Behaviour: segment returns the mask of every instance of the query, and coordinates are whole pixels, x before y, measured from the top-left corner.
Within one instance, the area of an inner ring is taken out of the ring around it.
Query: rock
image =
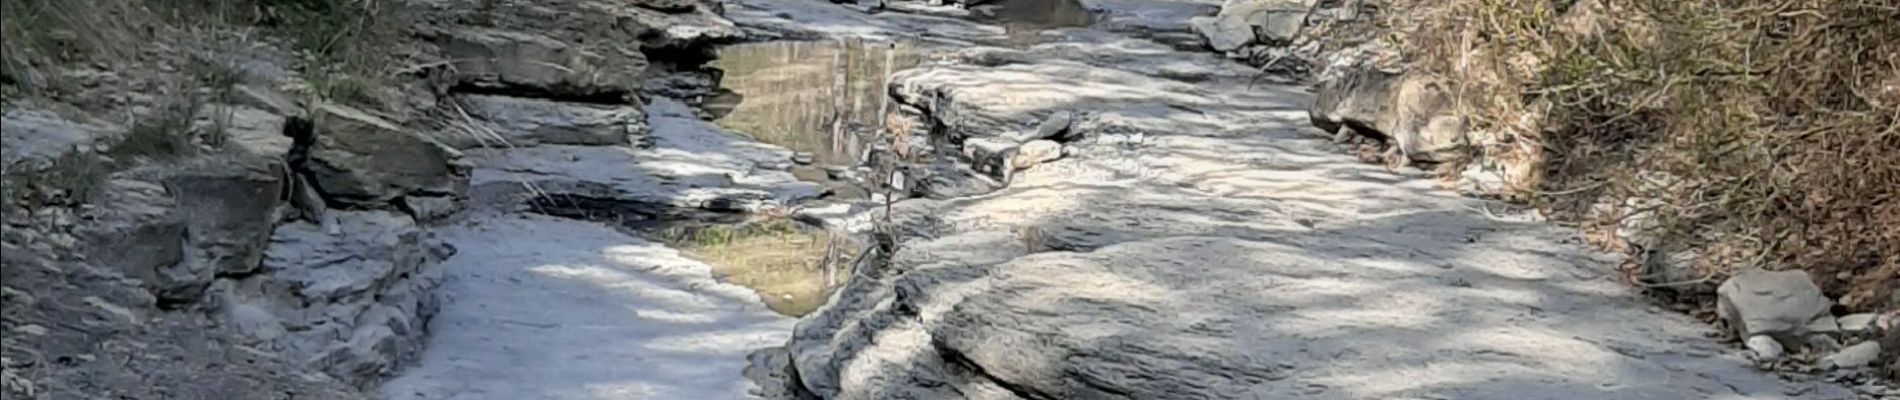
[[[1204,37],[1210,47],[1219,52],[1229,52],[1259,41],[1274,44],[1290,42],[1295,34],[1303,24],[1309,1],[1279,0],[1227,0],[1213,17],[1196,17],[1190,20],[1190,25],[1194,31]]]
[[[1874,328],[1874,324],[1877,314],[1869,313],[1860,313],[1839,317],[1837,320],[1841,330],[1848,333],[1859,333],[1866,332]]]
[[[1772,363],[1781,359],[1785,354],[1785,349],[1780,343],[1771,337],[1764,335],[1753,336],[1744,341],[1745,347],[1752,351],[1755,360],[1759,363]]]
[[[168,180],[179,199],[180,211],[188,226],[186,264],[205,264],[190,269],[202,269],[211,273],[239,275],[252,273],[258,268],[280,207],[284,204],[285,172],[275,158],[239,160],[206,158],[189,165]],[[212,275],[201,275],[202,284],[209,284]]]
[[[1309,112],[1309,118],[1313,125],[1330,134],[1338,133],[1341,127],[1351,128],[1354,132],[1394,145],[1413,161],[1446,162],[1461,158],[1468,147],[1467,124],[1462,116],[1458,115],[1449,96],[1438,81],[1421,73],[1397,74],[1366,68],[1346,74],[1342,77],[1322,83]]]
[[[1879,342],[1869,342],[1861,343],[1841,349],[1840,351],[1821,360],[1819,365],[1823,368],[1834,369],[1853,369],[1867,366],[1879,358],[1882,350]]]
[[[1002,188],[1004,185],[984,175],[965,167],[948,162],[938,162],[925,167],[911,170],[915,172],[906,178],[911,182],[905,185],[915,196],[933,199],[946,199],[979,195],[989,193]]]
[[[639,76],[646,70],[647,62],[642,54],[632,49],[607,47],[612,44],[595,41],[595,46],[574,45],[539,34],[494,29],[466,28],[450,32],[442,40],[441,46],[445,57],[455,61],[455,70],[460,84],[489,90],[525,93],[540,96],[603,99],[618,102],[641,88]]]
[[[216,136],[222,137],[225,144],[257,159],[279,159],[287,155],[292,145],[292,139],[283,133],[286,118],[278,113],[248,106],[210,105],[198,121],[195,121],[194,128],[202,132],[215,132]]]
[[[178,293],[200,284],[196,274],[176,270],[184,260],[185,222],[181,213],[177,211],[177,199],[160,184],[140,180],[116,179],[102,184],[95,213],[90,214],[91,222],[78,227],[79,234],[89,245],[92,262],[146,283],[152,293],[169,293],[174,297],[191,297]]]
[[[1063,156],[1061,144],[1050,140],[1036,140],[1020,145],[1010,163],[1013,169],[1020,170],[1028,168],[1061,158]]]
[[[1010,163],[1017,151],[1020,143],[1001,137],[982,137],[968,139],[963,143],[962,152],[963,157],[975,171],[987,174],[992,178],[1000,181],[1007,182],[1010,175],[1014,170]]]
[[[407,196],[402,199],[404,211],[417,221],[425,224],[442,221],[462,210],[462,203],[456,198],[444,196]]]
[[[1076,133],[1073,128],[1075,116],[1073,112],[1065,111],[1058,111],[1051,114],[1040,122],[1035,130],[1012,138],[1012,140],[1019,142],[1027,142],[1045,139],[1060,142],[1067,142],[1078,139]]]
[[[72,150],[75,146],[86,145],[114,130],[104,126],[75,122],[52,112],[10,107],[0,119],[0,125],[5,127],[0,133],[0,165],[11,171],[15,170],[15,165],[24,162],[44,162]]]
[[[467,170],[459,161],[459,155],[387,121],[352,108],[327,103],[317,110],[320,114],[315,127],[315,142],[309,151],[310,167],[316,187],[326,200],[362,207],[383,207],[403,195],[457,196],[465,191]]]
[[[792,161],[798,165],[809,165],[816,161],[815,155],[807,152],[798,152],[793,154]]]
[[[1829,313],[1831,303],[1814,283],[1806,272],[1801,270],[1773,271],[1751,269],[1731,277],[1718,288],[1717,313],[1739,337],[1771,336],[1784,344],[1797,343],[1813,333],[1831,332],[1838,329]]]
[[[439,305],[430,291],[440,283],[441,271],[433,265],[440,259],[417,225],[408,216],[385,211],[335,211],[342,234],[333,236],[317,225],[302,222],[287,224],[273,231],[260,274],[219,282],[215,291],[225,306],[225,317],[257,345],[280,349],[292,361],[329,374],[362,388],[415,357],[422,348],[423,326]]]
[[[630,106],[610,106],[561,102],[539,99],[485,95],[464,95],[457,98],[473,117],[485,122],[484,127],[500,138],[469,138],[452,143],[459,148],[470,148],[480,144],[495,147],[530,146],[545,144],[587,145],[627,145],[633,142],[633,138],[646,136],[650,133],[642,111]],[[499,139],[506,143],[491,143]]]

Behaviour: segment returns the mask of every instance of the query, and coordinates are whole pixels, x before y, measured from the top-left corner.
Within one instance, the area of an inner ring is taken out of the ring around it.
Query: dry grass
[[[824,271],[827,263],[836,269],[835,283],[841,284],[848,274],[857,246],[825,234],[802,231],[794,222],[783,220],[738,225],[670,229],[658,235],[666,242],[693,258],[711,264],[718,279],[750,288],[759,293],[769,308],[784,315],[801,316],[816,310],[826,302],[830,292]]]
[[[1400,1],[1387,23],[1398,32],[1391,40],[1413,66],[1452,78],[1462,108],[1487,138],[1486,156],[1520,167],[1512,176],[1516,195],[1608,232],[1626,217],[1650,218],[1647,246],[1701,251],[1701,272],[1717,278],[1743,267],[1798,268],[1812,271],[1825,289],[1855,309],[1883,306],[1900,275],[1900,183],[1900,21],[1900,0],[1467,0],[1449,1]]]

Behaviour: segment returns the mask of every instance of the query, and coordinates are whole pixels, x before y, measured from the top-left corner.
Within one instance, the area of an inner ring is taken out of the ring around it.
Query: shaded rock
[[[644,116],[638,109],[628,106],[603,106],[515,97],[484,95],[465,95],[458,98],[473,117],[485,122],[485,127],[500,138],[469,138],[452,142],[457,148],[469,148],[484,144],[497,147],[538,145],[543,144],[593,145],[626,145],[632,143],[634,137],[643,137],[649,133]],[[499,139],[506,143],[487,143],[493,139]]]
[[[1004,185],[983,174],[966,167],[948,162],[938,162],[919,168],[913,168],[907,180],[911,182],[907,186],[914,196],[935,199],[946,199],[979,195],[989,193],[1002,188]]]
[[[1747,270],[1730,278],[1718,288],[1718,314],[1739,337],[1771,336],[1785,344],[1798,343],[1811,333],[1827,333],[1839,329],[1829,312],[1831,303],[1811,280],[1807,272],[1800,270],[1779,271]]]
[[[201,269],[219,274],[247,274],[256,270],[262,260],[264,247],[276,222],[276,216],[284,202],[284,173],[282,165],[273,159],[253,159],[249,162],[213,158],[201,160],[169,179],[168,183],[177,193],[181,212],[186,221],[188,232],[188,248],[186,264],[203,264],[189,268],[193,270]],[[202,275],[203,283],[209,283],[211,275]]]
[[[1309,118],[1313,125],[1330,134],[1343,135],[1339,128],[1351,128],[1353,133],[1364,135],[1397,147],[1413,161],[1444,162],[1461,158],[1468,147],[1466,120],[1457,114],[1451,99],[1439,82],[1423,74],[1413,73],[1391,73],[1369,68],[1362,68],[1321,84],[1309,111]]]
[[[279,349],[292,361],[326,373],[363,388],[415,357],[422,347],[424,321],[439,308],[431,290],[439,284],[441,271],[433,267],[439,259],[416,224],[408,216],[384,211],[337,211],[337,218],[343,234],[333,236],[317,225],[299,222],[280,226],[271,236],[262,271],[256,275],[219,282],[216,290],[223,306],[224,318],[232,323],[256,345]]]
[[[523,92],[544,96],[621,100],[641,88],[639,77],[648,66],[643,54],[628,48],[575,45],[538,34],[494,29],[469,28],[448,32],[441,45],[445,56],[454,62],[459,84],[487,90]]]
[[[380,207],[404,195],[458,195],[465,191],[467,172],[459,161],[460,155],[380,118],[346,106],[327,104],[317,109],[320,113],[315,129],[315,142],[309,151],[310,167],[317,188],[327,201],[362,207]]]
[[[184,260],[185,222],[181,213],[177,211],[177,199],[160,184],[140,180],[116,179],[103,184],[90,223],[79,226],[79,235],[94,249],[92,261],[101,266],[146,283],[154,293],[174,292],[197,284],[194,274],[173,272]],[[173,281],[170,277],[182,275],[185,279]]]
[[[1303,23],[1310,1],[1280,0],[1227,0],[1213,17],[1197,17],[1190,19],[1190,25],[1194,31],[1205,38],[1209,47],[1221,52],[1235,51],[1244,46],[1261,41],[1270,44],[1290,42]]]

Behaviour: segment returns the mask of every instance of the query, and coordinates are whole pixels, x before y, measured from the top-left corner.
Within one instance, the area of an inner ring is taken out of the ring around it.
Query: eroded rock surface
[[[1030,398],[1497,399],[1640,398],[1830,398],[1847,395],[1835,386],[1785,382],[1753,371],[1740,356],[1703,337],[1710,328],[1680,315],[1650,311],[1612,279],[1615,256],[1593,253],[1565,228],[1509,220],[1515,214],[1438,189],[1433,184],[1343,159],[1334,144],[1306,130],[1308,96],[1290,87],[1248,85],[1256,72],[1242,65],[1117,31],[1064,32],[1063,39],[1022,49],[970,48],[893,77],[892,94],[936,127],[954,155],[1010,154],[1011,139],[1036,131],[1054,114],[1075,112],[1061,158],[1013,173],[1006,186],[972,196],[907,200],[892,207],[893,249],[883,265],[853,276],[831,304],[802,322],[784,349],[756,353],[751,374],[770,397],[844,399]],[[800,4],[787,13],[820,14]]]

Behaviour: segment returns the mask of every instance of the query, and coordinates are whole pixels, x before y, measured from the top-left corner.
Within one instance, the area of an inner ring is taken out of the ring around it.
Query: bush
[[[1399,0],[1390,25],[1403,32],[1393,43],[1413,65],[1451,78],[1465,111],[1494,144],[1485,153],[1492,158],[1534,166],[1516,180],[1516,194],[1611,234],[1629,217],[1651,218],[1648,247],[1699,250],[1706,285],[1685,287],[1699,293],[1728,272],[1748,266],[1808,269],[1830,293],[1856,309],[1889,303],[1900,274],[1900,182],[1900,38],[1900,0],[1577,0]]]

